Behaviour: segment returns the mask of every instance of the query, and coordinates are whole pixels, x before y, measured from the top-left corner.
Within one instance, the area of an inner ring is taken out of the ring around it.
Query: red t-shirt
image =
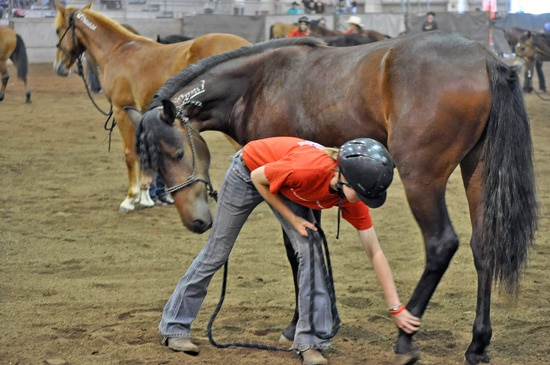
[[[337,206],[340,198],[338,193],[330,191],[330,182],[333,177],[337,165],[336,161],[325,152],[322,145],[296,137],[273,137],[253,141],[248,143],[243,147],[242,156],[247,167],[252,171],[259,167],[264,166],[265,174],[270,184],[270,191],[275,194],[280,193],[289,199],[299,204],[316,210],[325,209]],[[346,199],[342,199],[342,217],[359,230],[367,229],[373,226],[368,206],[361,202],[351,203]]]
[[[287,34],[289,35],[285,36],[288,38],[294,37],[307,36],[309,35],[307,31],[300,31],[297,27]]]

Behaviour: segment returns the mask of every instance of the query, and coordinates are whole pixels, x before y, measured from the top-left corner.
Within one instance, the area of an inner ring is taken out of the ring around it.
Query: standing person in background
[[[315,0],[302,0],[304,11],[305,14],[311,14],[315,13]]]
[[[314,250],[313,241],[319,240],[318,225],[313,211],[339,206],[342,215],[357,231],[359,239],[373,267],[395,325],[409,335],[419,330],[421,320],[410,313],[400,301],[389,265],[374,230],[369,207],[377,208],[385,202],[387,189],[392,182],[394,165],[390,154],[382,144],[370,138],[361,138],[346,142],[340,149],[326,148],[314,142],[294,137],[273,137],[250,142],[236,153],[222,181],[214,220],[207,242],[179,282],[164,308],[159,328],[162,343],[175,351],[181,351],[190,355],[199,355],[199,348],[191,340],[191,325],[197,316],[212,278],[227,261],[240,231],[254,209],[263,201],[267,202],[289,238],[298,264],[297,275],[298,321],[292,332],[283,336],[293,341],[292,348],[302,356],[304,365],[325,365],[329,362],[320,352],[329,347],[336,332],[333,326],[336,314],[322,264],[324,260],[321,250]]]
[[[170,205],[174,204],[174,201],[170,194],[166,192],[166,185],[161,175],[157,174],[156,178],[151,182],[149,190],[149,194],[152,200],[154,201],[155,205]]]
[[[354,13],[353,14],[357,13],[357,3],[356,1],[352,1],[350,9],[350,13]]]
[[[309,17],[305,16],[303,16],[299,18],[298,23],[298,27],[292,30],[286,37],[287,38],[304,36],[308,36],[310,33],[310,21]]]
[[[436,21],[435,20],[435,13],[431,11],[427,13],[425,22],[423,23],[422,27],[422,31],[431,31],[438,30],[438,26]]]
[[[234,3],[234,15],[244,15],[245,1],[243,0],[235,0]]]
[[[325,6],[322,0],[317,0],[315,3],[315,13],[318,14],[323,14],[325,11]]]
[[[356,33],[361,34],[363,30],[363,26],[361,22],[361,18],[357,16],[353,15],[349,17],[349,19],[345,22],[351,25],[349,29],[345,31],[345,35],[346,34]]]
[[[291,6],[292,7],[287,10],[287,14],[297,15],[301,15],[302,14],[302,10],[300,9],[299,4],[295,1],[294,1]]]
[[[543,61],[537,60],[535,60],[535,66],[537,74],[539,78],[539,85],[540,91],[545,93],[547,91],[546,89],[546,85],[545,78],[543,70]],[[550,22],[546,22],[548,23],[545,23],[542,30],[541,29],[541,33],[546,34],[546,37],[550,37]]]

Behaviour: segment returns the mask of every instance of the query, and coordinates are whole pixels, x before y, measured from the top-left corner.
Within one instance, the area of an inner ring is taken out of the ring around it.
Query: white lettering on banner
[[[200,85],[195,87],[186,93],[180,95],[174,100],[174,104],[179,105],[182,107],[192,99],[201,94],[205,92],[205,80],[201,80]]]
[[[90,29],[95,31],[97,29],[97,25],[95,24],[91,21],[82,13],[78,13],[76,16],[76,18],[82,21],[82,23]]]

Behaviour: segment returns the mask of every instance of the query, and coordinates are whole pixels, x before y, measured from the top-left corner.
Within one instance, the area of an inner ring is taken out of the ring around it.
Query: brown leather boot
[[[167,344],[168,347],[175,351],[180,351],[193,356],[197,356],[199,353],[199,349],[196,345],[192,343],[189,337],[179,337],[177,338],[169,338]]]
[[[300,353],[302,357],[303,361],[302,365],[326,365],[328,364],[328,360],[321,354],[319,350],[313,349],[309,349],[305,350],[300,352]]]

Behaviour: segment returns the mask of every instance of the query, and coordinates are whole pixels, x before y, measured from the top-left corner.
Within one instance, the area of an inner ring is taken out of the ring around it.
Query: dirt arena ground
[[[205,330],[220,295],[221,272],[216,275],[194,328],[194,338],[202,349],[198,358],[176,353],[160,345],[157,327],[163,306],[178,281],[207,238],[184,230],[174,206],[160,207],[128,214],[117,212],[126,193],[127,181],[118,130],[112,134],[111,152],[103,117],[92,105],[78,76],[56,77],[50,64],[33,64],[29,78],[34,103],[25,105],[22,83],[16,80],[13,65],[6,98],[0,105],[0,183],[6,193],[0,197],[0,364],[86,365],[91,364],[301,364],[292,353],[242,348],[218,349],[210,344]],[[293,312],[293,295],[290,270],[285,257],[279,227],[264,204],[255,212],[241,235],[229,262],[228,294],[212,330],[217,342],[249,342],[274,345]],[[492,316],[494,333],[489,351],[494,365],[550,364],[550,261],[550,103],[531,93],[525,97],[532,123],[541,211],[538,247],[533,250],[518,301],[493,294]],[[380,364],[391,359],[396,332],[385,306],[377,281],[350,225],[343,223],[340,240],[336,240],[336,208],[324,214],[325,231],[329,242],[342,326],[328,354],[330,365]],[[448,206],[462,244],[430,304],[414,342],[422,349],[420,365],[462,364],[464,352],[469,343],[476,302],[476,278],[468,243],[470,231],[467,209],[459,177],[456,173],[449,183]],[[386,205],[372,212],[380,239],[391,263],[402,300],[408,299],[424,266],[423,244],[397,178],[390,189]],[[217,189],[232,154],[231,146],[219,133],[204,133],[213,154],[212,179]],[[107,107],[103,96],[97,96],[100,105]]]

